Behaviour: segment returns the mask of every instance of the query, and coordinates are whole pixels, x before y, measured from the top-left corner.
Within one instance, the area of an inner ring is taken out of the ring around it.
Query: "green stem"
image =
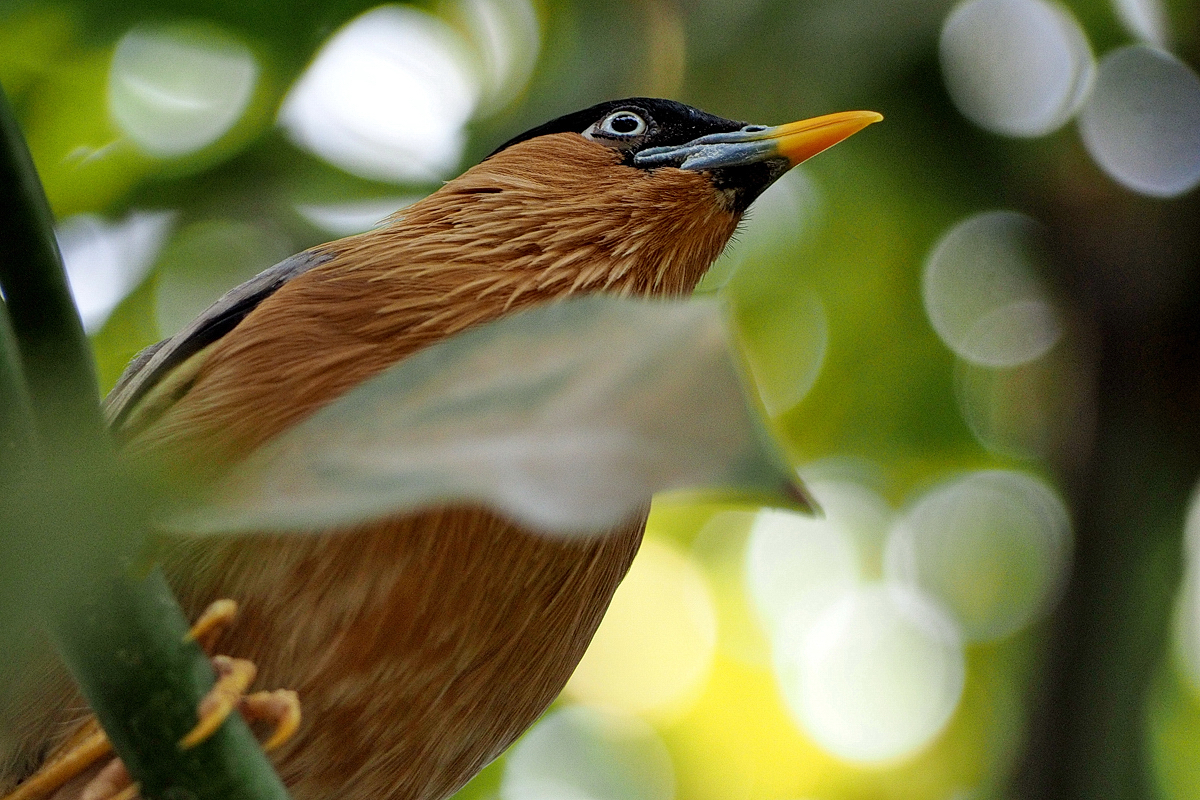
[[[20,480],[36,442],[33,413],[20,361],[20,355],[5,302],[0,301],[0,491],[4,491],[14,483]]]
[[[53,440],[64,433],[72,440],[80,430],[99,437],[103,430],[94,364],[82,324],[71,297],[53,231],[53,219],[27,147],[2,88],[0,93],[0,282],[20,348],[39,431]],[[68,421],[73,431],[62,430]]]
[[[15,699],[12,679],[26,668],[25,660],[34,642],[33,628],[21,602],[29,596],[28,577],[23,568],[29,563],[26,554],[38,544],[30,539],[28,527],[19,523],[25,517],[22,499],[33,472],[36,440],[32,410],[20,364],[19,354],[5,303],[0,300],[0,497],[4,502],[0,503],[0,640],[4,645],[0,650],[0,708],[11,708]]]
[[[235,713],[210,738],[190,749],[181,749],[177,744],[196,722],[196,705],[213,684],[212,668],[196,643],[183,640],[189,627],[159,570],[143,579],[120,576],[101,593],[60,620],[57,630],[59,649],[129,771],[139,783],[143,798],[186,798],[198,800],[285,800],[289,797],[245,722]]]
[[[46,620],[63,658],[146,799],[287,800],[288,795],[244,720],[235,712],[212,737],[193,748],[182,751],[176,743],[196,722],[196,705],[213,682],[212,666],[197,646],[182,641],[188,624],[164,580],[157,572],[144,579],[130,576],[130,554],[143,547],[149,516],[145,494],[129,480],[113,449],[102,419],[90,349],[69,292],[44,193],[8,102],[0,89],[0,280],[6,314],[0,321],[0,401],[15,400],[0,419],[0,436],[9,435],[32,456],[14,484],[0,484],[0,529],[4,550],[19,549],[20,585],[28,587],[23,607]],[[0,649],[22,643],[6,640]]]

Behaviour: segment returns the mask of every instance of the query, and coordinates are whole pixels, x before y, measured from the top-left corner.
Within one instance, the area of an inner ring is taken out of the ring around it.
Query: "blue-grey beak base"
[[[648,148],[637,153],[634,157],[634,165],[641,168],[674,167],[687,170],[708,171],[757,163],[778,157],[778,142],[772,138],[765,138],[763,134],[767,130],[761,126],[748,126],[751,130],[745,130],[707,135],[681,145]]]

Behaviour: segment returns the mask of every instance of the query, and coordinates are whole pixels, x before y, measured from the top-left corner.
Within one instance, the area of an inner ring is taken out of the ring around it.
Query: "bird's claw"
[[[241,713],[249,720],[266,720],[274,723],[275,727],[271,735],[262,745],[263,749],[268,752],[280,746],[292,737],[298,729],[301,721],[301,708],[297,692],[290,690],[274,690],[257,692],[243,697],[239,706]]]
[[[97,721],[93,718],[87,722],[66,742],[56,751],[38,771],[26,779],[2,800],[33,800],[49,795],[86,770],[96,762],[111,752],[111,745]]]
[[[79,796],[79,800],[132,800],[138,796],[139,789],[138,784],[133,783],[121,759],[114,758],[100,770],[95,777],[90,780]]]
[[[247,695],[246,691],[256,676],[257,668],[251,661],[209,654],[218,677],[213,687],[197,705],[199,723],[178,742],[181,749],[194,747],[211,736],[236,707],[250,721],[265,720],[273,722],[276,728],[263,745],[264,750],[270,751],[287,741],[298,729],[301,717],[298,695],[292,690],[261,691]],[[48,760],[36,773],[25,780],[1,800],[34,800],[48,796],[93,766],[112,751],[112,745],[93,716],[83,724]],[[122,761],[114,757],[86,785],[79,796],[80,800],[133,800],[138,797],[138,785],[132,781]],[[237,606],[233,600],[223,599],[209,605],[184,637],[184,642],[195,641],[208,653],[224,630],[236,616]]]
[[[196,726],[177,743],[181,749],[188,749],[197,745],[211,736],[239,704],[258,672],[252,661],[220,655],[210,657],[218,676],[216,683],[198,704],[197,713],[199,720]]]
[[[250,720],[268,720],[275,722],[275,730],[263,745],[264,750],[270,751],[287,741],[298,729],[301,717],[298,695],[292,690],[263,691],[247,695],[246,691],[256,676],[257,668],[251,661],[215,654],[211,659],[219,679],[209,692],[200,702],[197,709],[198,724],[178,742],[181,749],[187,749],[195,746],[211,736],[236,707]],[[208,653],[224,629],[236,616],[237,604],[228,598],[212,602],[199,617],[185,639],[197,641]]]
[[[217,600],[209,604],[201,614],[184,637],[184,642],[196,641],[206,653],[210,653],[221,633],[230,625],[237,615],[238,607],[234,600],[225,598]]]

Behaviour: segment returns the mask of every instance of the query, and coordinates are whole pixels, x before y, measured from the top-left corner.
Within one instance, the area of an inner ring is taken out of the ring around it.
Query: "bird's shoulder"
[[[171,385],[179,384],[188,364],[197,365],[206,349],[227,334],[266,299],[295,277],[331,260],[335,256],[331,251],[313,249],[296,254],[276,264],[227,292],[178,333],[140,351],[125,369],[105,401],[104,408],[107,421],[115,430],[124,426],[130,417],[157,388],[161,391],[169,375]]]

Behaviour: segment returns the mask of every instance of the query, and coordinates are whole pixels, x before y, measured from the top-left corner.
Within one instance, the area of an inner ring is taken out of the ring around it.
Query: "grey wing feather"
[[[139,400],[176,367],[228,333],[264,300],[293,278],[332,259],[334,253],[306,251],[290,257],[267,269],[248,281],[229,291],[177,334],[142,350],[129,364],[106,399],[104,404],[105,416],[111,428],[118,429]]]

